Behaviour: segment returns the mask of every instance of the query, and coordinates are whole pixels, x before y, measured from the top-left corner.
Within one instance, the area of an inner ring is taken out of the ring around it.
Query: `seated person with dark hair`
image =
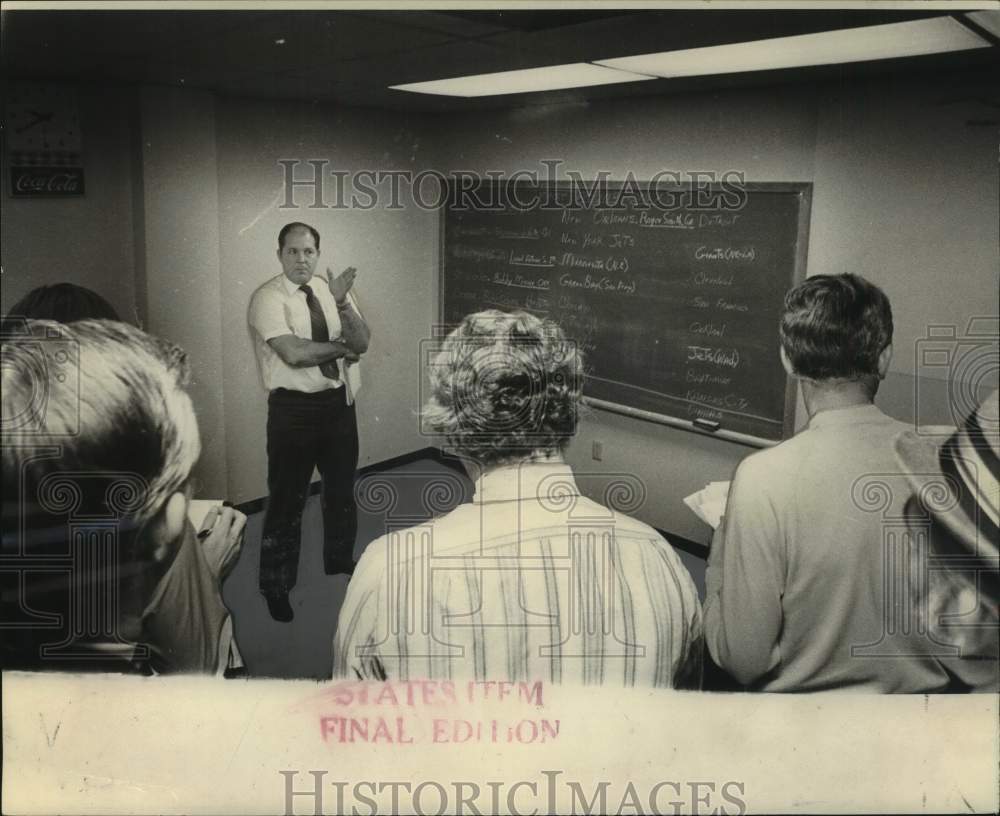
[[[650,526],[584,497],[561,453],[575,434],[583,377],[582,357],[558,326],[528,314],[488,311],[470,315],[448,336],[430,369],[432,396],[424,412],[424,421],[465,459],[476,486],[474,500],[423,526],[389,534],[371,543],[358,563],[340,614],[334,649],[334,675],[368,679],[463,678],[479,680],[533,680],[626,686],[695,686],[700,682],[701,616],[694,583],[672,547]]]
[[[121,320],[117,312],[107,300],[93,290],[66,282],[40,286],[32,290],[23,297],[10,309],[8,314],[10,318],[27,318],[35,320],[51,320],[61,323],[68,323],[89,319]]]
[[[747,457],[736,470],[724,519],[712,543],[706,579],[705,627],[707,644],[714,660],[744,685],[763,691],[816,691],[838,689],[883,692],[930,692],[946,689],[949,679],[913,626],[896,625],[895,614],[910,614],[889,590],[900,577],[883,519],[901,515],[911,493],[895,461],[893,440],[907,426],[883,414],[872,402],[891,361],[893,322],[888,297],[877,287],[858,276],[847,274],[810,277],[787,293],[780,325],[781,358],[788,373],[799,380],[810,422],[792,439]],[[883,509],[866,505],[865,479],[884,481],[888,473],[901,475],[887,490],[872,487],[887,504]]]
[[[197,541],[187,515],[189,477],[200,452],[199,432],[191,401],[185,390],[187,367],[183,351],[126,324],[100,319],[63,324],[32,320],[26,332],[3,338],[3,569],[0,573],[4,624],[0,660],[4,669],[36,669],[222,673],[231,662],[232,620],[219,594],[220,582],[239,550],[246,517],[229,507],[216,511],[211,534],[202,542]]]

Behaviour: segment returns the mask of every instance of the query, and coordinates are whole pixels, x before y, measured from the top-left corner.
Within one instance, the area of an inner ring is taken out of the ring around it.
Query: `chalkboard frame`
[[[722,428],[714,430],[700,427],[693,421],[587,396],[582,397],[586,405],[606,411],[699,434],[758,448],[770,447],[781,443],[794,434],[797,387],[794,379],[786,375],[782,434],[780,439],[769,439]],[[798,211],[795,258],[789,288],[793,287],[806,278],[813,183],[802,181],[766,182],[743,182],[740,187],[751,195],[756,192],[795,194],[798,198]],[[447,278],[446,271],[447,253],[445,243],[448,214],[451,210],[447,203],[453,200],[454,184],[460,181],[457,177],[452,177],[448,184],[439,220],[439,246],[438,324],[444,324]],[[562,180],[539,183],[490,177],[491,188],[516,184],[532,190],[546,190],[550,193],[559,190],[572,190],[578,183],[595,184],[596,179]],[[692,184],[658,185],[659,190],[679,193],[690,192],[696,187]],[[608,191],[616,191],[626,187],[626,182],[607,179],[602,182]],[[650,189],[650,181],[628,182],[628,187],[645,192]],[[721,184],[710,183],[699,187],[715,192],[722,190]]]

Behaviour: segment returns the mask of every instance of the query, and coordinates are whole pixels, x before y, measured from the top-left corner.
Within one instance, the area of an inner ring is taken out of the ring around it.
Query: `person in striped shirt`
[[[670,545],[650,526],[582,495],[562,453],[575,433],[583,380],[582,355],[557,325],[523,312],[484,311],[467,316],[445,341],[430,367],[431,397],[422,414],[426,429],[441,436],[462,458],[476,486],[473,500],[428,523],[385,535],[370,544],[358,564],[341,610],[334,646],[334,676],[384,680],[433,679],[522,680],[627,686],[698,687],[701,673],[702,620],[697,594],[691,577]],[[606,500],[624,485],[611,479]]]

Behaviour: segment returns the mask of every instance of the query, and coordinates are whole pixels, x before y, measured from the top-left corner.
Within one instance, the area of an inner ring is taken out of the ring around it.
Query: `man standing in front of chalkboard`
[[[747,687],[767,691],[817,691],[835,689],[884,692],[933,692],[947,689],[950,678],[933,656],[936,645],[909,620],[913,612],[892,588],[900,583],[892,533],[884,520],[901,517],[911,493],[895,461],[893,439],[908,427],[882,413],[872,402],[890,363],[893,325],[889,300],[879,288],[854,274],[810,277],[787,293],[780,325],[781,358],[788,373],[799,380],[810,422],[791,440],[746,458],[736,470],[724,519],[713,540],[706,581],[705,625],[707,643],[714,660]]]
[[[323,479],[324,563],[326,574],[353,573],[353,550],[357,525],[353,488],[358,458],[358,440],[354,398],[360,385],[355,364],[368,347],[370,332],[352,297],[356,270],[351,266],[336,277],[328,267],[325,279],[314,275],[320,256],[320,235],[312,226],[297,222],[286,225],[279,233],[277,257],[283,271],[255,290],[248,313],[264,387],[268,390],[267,446],[269,499],[262,532],[259,585],[273,619],[286,623],[295,617],[288,596],[296,582],[300,547],[301,519],[314,467]]]

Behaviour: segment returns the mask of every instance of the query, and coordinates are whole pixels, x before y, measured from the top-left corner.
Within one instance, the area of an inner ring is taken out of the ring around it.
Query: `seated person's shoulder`
[[[665,543],[664,536],[654,527],[633,517],[620,512],[614,511],[614,519],[616,535],[625,535],[648,540],[658,544]]]
[[[390,535],[383,535],[369,543],[356,563],[354,572],[350,580],[351,588],[363,585],[370,587],[380,584],[388,573],[387,565],[390,543]]]
[[[800,458],[798,447],[789,445],[793,440],[789,440],[774,447],[757,450],[746,457],[739,463],[734,473],[733,482],[738,483],[743,487],[762,487],[770,482],[775,474],[779,474],[786,471],[790,466]]]
[[[647,552],[655,551],[666,555],[671,563],[679,563],[679,557],[675,551],[667,535],[654,527],[630,516],[620,513],[615,513],[615,538],[620,543],[624,543],[641,548],[647,548]]]
[[[396,563],[403,551],[392,553],[392,549],[405,543],[401,537],[407,535],[410,529],[419,535],[430,534],[431,549],[407,548],[410,560],[420,558],[422,553],[428,555],[478,543],[481,530],[477,509],[473,504],[462,504],[445,515],[410,528],[403,528],[375,539],[367,545],[356,566],[352,580],[372,586],[382,583],[387,579],[390,554]]]
[[[800,450],[785,447],[787,442],[774,447],[759,450],[746,457],[738,464],[732,477],[727,504],[727,515],[737,509],[757,505],[762,502],[777,506],[790,501],[803,469],[809,460]]]

